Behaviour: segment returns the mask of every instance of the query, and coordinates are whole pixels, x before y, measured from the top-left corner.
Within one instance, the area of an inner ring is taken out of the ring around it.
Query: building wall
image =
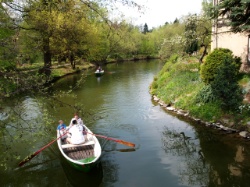
[[[215,49],[216,48],[227,48],[231,50],[235,56],[237,56],[241,58],[242,62],[241,70],[249,72],[250,68],[249,67],[250,57],[250,53],[249,48],[250,50],[249,43],[249,34],[245,33],[234,33],[230,32],[230,28],[225,26],[226,24],[226,18],[221,17],[214,21],[212,29],[212,34],[211,51]],[[215,0],[213,1],[214,5],[218,4],[219,0]]]
[[[224,32],[227,30],[224,28],[219,28],[216,34],[215,32],[212,36],[211,50],[213,50],[216,48],[227,48],[231,50],[235,56],[236,56],[240,57],[242,61],[242,65],[241,69],[244,70],[246,70],[248,62],[247,55],[248,57],[248,35],[241,33],[237,33],[237,34],[230,32]]]

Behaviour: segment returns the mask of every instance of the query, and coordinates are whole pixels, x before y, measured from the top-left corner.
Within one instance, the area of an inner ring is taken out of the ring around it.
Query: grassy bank
[[[247,96],[249,92],[250,82],[249,76],[243,76],[239,83],[243,89],[243,93],[245,94],[245,103],[243,102],[240,109],[234,112],[227,112],[222,110],[218,102],[200,102],[206,100],[206,97],[209,97],[208,90],[206,90],[206,85],[202,81],[199,74],[200,68],[200,64],[196,57],[183,57],[181,58],[175,55],[168,60],[162,69],[157,76],[156,75],[153,82],[151,85],[151,94],[155,95],[168,105],[181,110],[188,111],[190,116],[209,122],[219,122],[231,127],[238,129],[244,129],[249,130],[248,127],[250,123],[250,106],[248,102],[246,102]]]

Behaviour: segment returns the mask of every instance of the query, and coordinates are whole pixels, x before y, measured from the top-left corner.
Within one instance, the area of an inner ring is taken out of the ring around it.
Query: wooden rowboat
[[[104,74],[104,70],[96,70],[95,73],[96,76],[102,76]]]
[[[59,149],[63,156],[70,164],[70,165],[79,170],[87,172],[97,165],[98,162],[102,152],[100,144],[96,136],[92,135],[92,132],[85,126],[88,133],[85,137],[87,136],[86,141],[82,144],[74,145],[76,144],[67,144],[65,140],[61,140],[61,137],[57,141]],[[56,137],[60,137],[60,136],[59,132]]]

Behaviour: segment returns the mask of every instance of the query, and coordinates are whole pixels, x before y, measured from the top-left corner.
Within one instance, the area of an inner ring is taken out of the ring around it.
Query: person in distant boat
[[[78,124],[77,120],[73,120],[72,123],[72,127],[67,131],[72,135],[66,139],[67,143],[72,144],[81,144],[85,142],[85,138],[83,134],[84,127],[83,126],[83,125]]]
[[[100,72],[102,71],[102,69],[100,65],[97,70]]]
[[[67,138],[67,128],[63,121],[64,120],[59,120],[59,124],[57,128],[57,133],[58,133],[62,136],[61,139],[63,140]]]

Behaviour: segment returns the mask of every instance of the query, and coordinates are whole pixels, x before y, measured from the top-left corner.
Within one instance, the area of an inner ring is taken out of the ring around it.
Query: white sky
[[[202,0],[133,0],[137,3],[146,7],[146,9],[143,14],[139,14],[137,10],[135,9],[124,7],[120,8],[119,7],[120,11],[124,12],[126,18],[130,19],[128,20],[133,20],[132,23],[138,25],[144,25],[146,22],[149,28],[156,27],[163,25],[167,22],[172,22],[177,18],[181,18],[181,16],[187,15],[190,13],[194,14],[195,13],[199,14],[201,12],[202,6]]]

